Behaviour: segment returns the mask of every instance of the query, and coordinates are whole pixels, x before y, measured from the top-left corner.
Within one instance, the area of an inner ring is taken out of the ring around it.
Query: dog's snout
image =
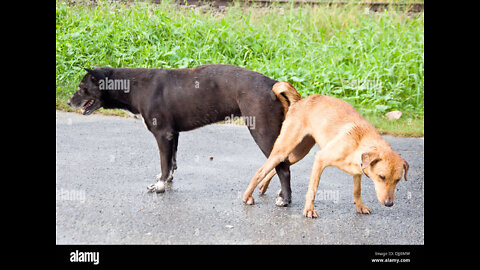
[[[385,200],[384,204],[386,207],[390,207],[393,206],[394,203],[388,199],[386,200]]]
[[[67,105],[71,106],[71,100],[70,97],[67,101]]]

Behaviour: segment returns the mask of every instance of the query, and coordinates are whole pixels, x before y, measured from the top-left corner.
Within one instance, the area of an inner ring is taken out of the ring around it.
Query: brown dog
[[[255,204],[252,194],[256,186],[265,178],[261,193],[265,192],[269,181],[275,174],[274,168],[282,161],[292,164],[303,158],[313,146],[315,142],[320,146],[321,150],[315,154],[315,161],[312,170],[303,214],[307,217],[312,218],[318,217],[313,204],[322,171],[328,166],[333,166],[353,175],[354,187],[353,194],[356,211],[365,214],[371,213],[370,209],[364,205],[361,199],[361,177],[363,172],[373,180],[378,200],[381,204],[389,207],[393,205],[395,188],[402,177],[403,171],[405,180],[407,180],[408,163],[383,139],[372,125],[367,121],[349,104],[339,99],[321,95],[313,95],[303,99],[289,82],[277,82],[272,89],[288,111],[280,133],[266,162],[255,174],[243,196],[243,201],[248,204]]]

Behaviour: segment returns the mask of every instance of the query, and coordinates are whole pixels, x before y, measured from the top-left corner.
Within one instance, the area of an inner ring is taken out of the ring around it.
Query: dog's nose
[[[385,200],[384,204],[386,207],[390,207],[393,206],[394,203],[391,201],[387,199],[388,200]]]

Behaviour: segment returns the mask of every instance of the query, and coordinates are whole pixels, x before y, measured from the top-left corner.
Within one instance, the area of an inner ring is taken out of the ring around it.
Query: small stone
[[[388,113],[384,116],[389,120],[396,120],[400,118],[402,114],[402,112],[398,111],[392,111]]]

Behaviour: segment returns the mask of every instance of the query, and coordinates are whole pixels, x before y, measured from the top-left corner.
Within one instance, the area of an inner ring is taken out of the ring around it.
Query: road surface
[[[352,194],[353,184],[352,177],[336,168],[326,168],[319,183],[315,206],[320,218],[307,220],[302,214],[307,186],[316,147],[300,162],[291,167],[292,204],[287,208],[275,206],[275,195],[280,186],[278,178],[273,179],[266,194],[260,197],[257,189],[254,194],[256,204],[252,206],[243,205],[241,197],[255,171],[261,166],[266,159],[251,137],[246,127],[229,125],[211,125],[188,132],[180,133],[177,160],[178,168],[174,175],[174,180],[163,194],[148,193],[146,187],[155,182],[155,177],[160,171],[159,155],[154,137],[139,119],[98,115],[84,116],[78,114],[56,111],[56,244],[424,244],[424,138],[400,138],[389,136],[384,137],[410,164],[408,182],[402,180],[397,187],[394,206],[389,208],[383,206],[377,201],[372,180],[362,176],[362,201],[374,212],[369,215],[355,213]]]

